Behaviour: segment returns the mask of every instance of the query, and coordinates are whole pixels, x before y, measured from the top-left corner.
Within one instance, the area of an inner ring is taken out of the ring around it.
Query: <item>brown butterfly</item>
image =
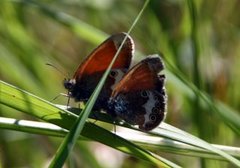
[[[122,119],[128,123],[132,125],[138,125],[141,130],[145,131],[149,131],[158,126],[165,116],[166,106],[166,102],[167,98],[164,85],[165,81],[165,76],[158,73],[164,69],[164,65],[161,59],[158,55],[151,55],[146,58],[129,70],[119,83],[115,87],[108,103],[108,108],[107,112],[113,116],[118,117]]]
[[[101,78],[103,74],[108,67],[113,58],[120,46],[125,36],[128,36],[116,60],[101,92],[95,104],[94,109],[95,110],[105,109],[107,107],[107,103],[114,87],[121,80],[123,76],[127,71],[131,63],[132,58],[134,49],[134,45],[133,41],[131,37],[125,33],[120,33],[111,36],[107,39],[101,44],[80,64],[75,73],[72,79],[64,79],[64,86],[68,91],[68,95],[76,101],[86,102],[89,98],[93,92]]]

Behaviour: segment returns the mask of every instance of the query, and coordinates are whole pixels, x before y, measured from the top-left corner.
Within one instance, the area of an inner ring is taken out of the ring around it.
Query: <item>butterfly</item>
[[[128,36],[115,62],[107,79],[97,100],[94,106],[94,110],[98,110],[105,109],[108,103],[107,103],[112,91],[115,86],[122,78],[125,73],[126,73],[130,66],[133,55],[134,49],[134,45],[133,41],[131,37],[125,33],[119,33],[111,36],[102,43],[95,49],[90,54],[78,67],[72,79],[65,79],[63,83],[66,90],[68,90],[68,96],[75,99],[77,101],[86,102],[90,97],[97,85],[106,69],[107,69],[114,56],[119,48],[125,36]]]
[[[115,87],[108,102],[108,108],[107,112],[114,117],[118,117],[128,123],[132,125],[138,125],[139,129],[145,131],[149,131],[153,129],[158,126],[165,116],[166,110],[166,104],[167,98],[164,85],[165,81],[165,76],[158,73],[164,69],[164,65],[159,55],[151,55],[137,64],[129,70]]]
[[[133,56],[134,48],[134,44],[132,38],[125,33],[120,33],[111,36],[96,48],[78,67],[72,79],[64,79],[64,86],[68,91],[68,95],[76,101],[86,102],[90,97],[101,78],[120,46],[125,36],[128,36],[120,52],[116,61],[113,66],[101,92],[94,106],[94,110],[104,110],[113,117],[118,117],[130,124],[134,125],[138,125],[140,130],[148,131],[153,129],[158,126],[165,116],[167,98],[164,85],[165,81],[165,76],[158,73],[164,69],[164,65],[160,56],[154,55],[149,56],[133,67],[128,71]]]

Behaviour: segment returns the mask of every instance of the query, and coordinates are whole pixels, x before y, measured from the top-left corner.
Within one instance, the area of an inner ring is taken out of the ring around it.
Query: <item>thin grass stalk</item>
[[[188,0],[188,5],[190,17],[191,27],[191,41],[193,64],[193,82],[196,87],[200,90],[201,90],[201,85],[200,80],[201,82],[200,76],[198,60],[199,61],[200,52],[199,48],[198,39],[197,32],[198,34],[197,15],[196,6],[193,0]],[[200,105],[200,98],[198,93],[196,93],[192,108],[193,113],[192,114],[193,118],[195,122],[194,122],[198,130],[199,136],[204,139],[204,135],[205,127],[202,123],[204,120],[205,113],[203,111]],[[204,159],[201,159],[201,167],[205,167],[205,163]]]
[[[90,98],[87,102],[85,107],[82,112],[79,116],[76,122],[60,146],[56,154],[51,162],[49,167],[53,168],[62,167],[65,161],[69,155],[73,148],[75,143],[76,143],[80,133],[81,133],[85,123],[97,99],[98,95],[99,95],[104,84],[111,69],[125,42],[127,38],[127,36],[126,35],[116,54],[115,55],[108,68],[103,75],[103,76],[100,81]],[[144,9],[148,6],[149,0],[146,0],[141,10],[138,15],[134,21],[127,34],[129,34],[132,30],[143,13]]]

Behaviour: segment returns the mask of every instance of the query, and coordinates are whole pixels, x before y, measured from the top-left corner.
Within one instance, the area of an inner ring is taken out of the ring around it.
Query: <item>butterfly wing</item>
[[[111,96],[109,103],[109,108],[108,112],[114,116],[118,116],[130,124],[139,125],[139,128],[145,131],[149,131],[159,125],[164,118],[166,109],[166,95],[164,85],[165,80],[165,76],[157,74],[165,68],[161,59],[158,55],[153,55],[148,57],[133,67],[123,78],[117,85],[114,89]]]
[[[83,63],[81,63],[77,69],[73,78],[80,80],[82,77],[91,75],[97,73],[102,73],[106,70],[113,58],[120,46],[126,35],[128,37],[127,38],[112,68],[113,69],[128,69],[130,65],[132,59],[134,48],[133,40],[132,40],[130,36],[125,33],[120,33],[118,34],[112,35],[111,37],[106,40],[101,44],[85,59]]]
[[[111,94],[114,83],[115,85],[119,81],[128,69],[130,65],[132,59],[134,48],[133,40],[130,36],[125,33],[120,33],[111,36],[101,44],[80,64],[75,73],[72,79],[64,81],[64,86],[68,91],[70,96],[74,98],[76,102],[77,101],[82,101],[84,102],[88,100],[101,78],[103,74],[109,65],[120,46],[126,35],[127,38],[113,66],[112,71],[108,77],[104,86],[95,105],[95,110],[100,109],[104,107]]]

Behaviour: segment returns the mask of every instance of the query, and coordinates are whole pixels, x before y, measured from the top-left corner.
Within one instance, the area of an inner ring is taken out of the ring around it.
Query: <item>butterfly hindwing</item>
[[[164,85],[165,80],[165,76],[157,74],[164,68],[161,58],[157,55],[148,56],[148,57],[133,67],[123,78],[116,86],[114,89],[109,102],[109,109],[108,111],[111,115],[119,117],[127,122],[127,123],[135,125],[139,125],[139,128],[145,131],[149,131],[159,125],[164,118],[166,109],[166,95]]]

